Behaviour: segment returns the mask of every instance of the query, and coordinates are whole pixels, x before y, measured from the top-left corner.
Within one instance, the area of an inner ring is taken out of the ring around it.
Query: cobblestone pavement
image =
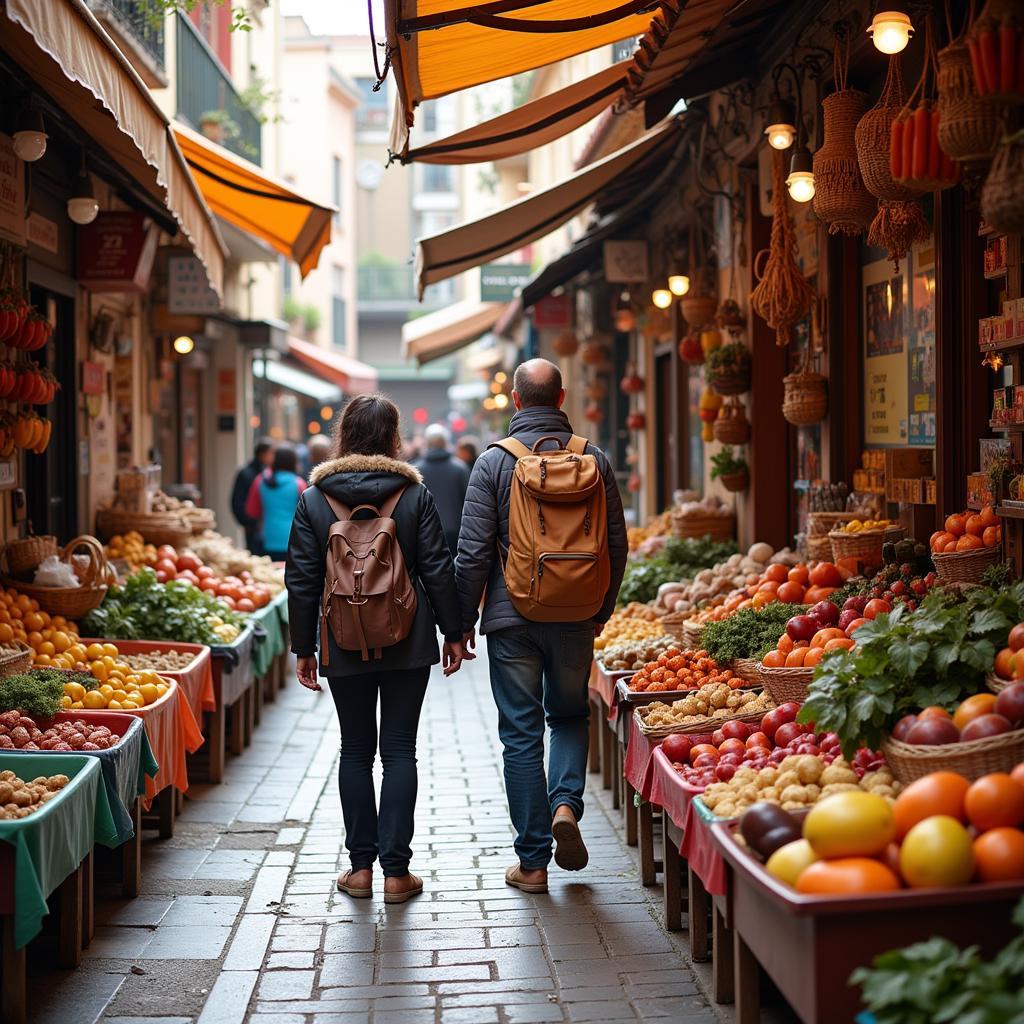
[[[514,858],[501,778],[501,758],[483,657],[448,682],[437,674],[430,684],[420,735],[420,789],[413,869],[425,878],[425,894],[408,904],[384,908],[379,873],[374,900],[356,901],[334,891],[335,875],[346,866],[335,772],[338,733],[329,694],[308,694],[293,681],[266,711],[251,748],[230,763],[224,785],[193,787],[173,840],[146,842],[142,896],[133,901],[100,903],[96,935],[79,971],[31,977],[32,1021],[89,1024],[98,1019],[115,1024],[339,1024],[511,1024],[669,1020],[687,1024],[713,1024],[717,1019],[679,948],[658,924],[657,891],[645,892],[637,881],[634,853],[624,846],[591,776],[590,809],[583,822],[592,862],[584,873],[569,875],[552,868],[550,895],[529,897],[503,885],[503,871]]]

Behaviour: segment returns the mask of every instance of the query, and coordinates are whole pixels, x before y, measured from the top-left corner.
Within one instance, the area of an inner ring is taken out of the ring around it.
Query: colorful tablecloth
[[[47,913],[46,899],[78,866],[97,844],[115,848],[120,842],[105,788],[101,783],[102,771],[99,759],[81,754],[32,753],[16,755],[0,751],[0,770],[10,770],[26,781],[42,776],[65,774],[72,780],[59,794],[26,818],[0,821],[0,841],[11,849],[0,860],[0,902],[5,913],[13,913],[16,947],[24,946],[40,929],[42,920]]]
[[[283,592],[272,601],[251,615],[251,619],[262,631],[264,635],[262,639],[254,644],[252,655],[252,669],[254,677],[261,677],[266,674],[275,658],[285,651],[284,619],[281,614],[281,605],[287,606],[287,593]]]
[[[624,768],[624,775],[635,791],[645,800],[650,800],[653,775],[653,766],[652,761],[654,752],[661,743],[661,738],[648,737],[641,732],[636,721],[635,713],[631,713],[628,717],[624,716],[624,728],[628,730]]]
[[[254,678],[252,661],[255,642],[255,625],[251,620],[233,643],[210,647],[213,660],[214,686],[220,686],[220,699],[223,707],[231,706],[242,696]]]

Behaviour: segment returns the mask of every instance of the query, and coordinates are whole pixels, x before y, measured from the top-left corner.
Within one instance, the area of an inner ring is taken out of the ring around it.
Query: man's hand
[[[302,686],[310,690],[317,692],[321,691],[322,687],[317,680],[318,668],[318,662],[315,656],[309,657],[301,657],[297,659],[297,676],[299,681]]]
[[[464,635],[462,643],[464,650],[463,656],[464,660],[475,660],[476,633],[475,628],[469,631]]]
[[[451,676],[461,668],[463,660],[467,660],[467,656],[462,641],[450,642],[446,641],[443,646],[443,654],[442,658],[443,670],[445,677]],[[469,659],[475,656],[470,655]]]

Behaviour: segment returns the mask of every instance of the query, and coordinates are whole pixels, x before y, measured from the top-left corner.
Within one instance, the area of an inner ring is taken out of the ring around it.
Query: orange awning
[[[653,11],[663,6],[675,9],[678,0],[537,0],[489,0],[385,0],[387,43],[399,93],[400,108],[393,130],[393,151],[405,150],[404,135],[414,122],[413,111],[420,102],[527,71],[648,31]]]
[[[375,368],[352,357],[333,349],[326,348],[292,337],[288,337],[288,354],[323,378],[332,381],[347,395],[359,394],[375,391],[378,386],[378,374]]]
[[[316,267],[321,250],[330,242],[334,207],[317,203],[296,193],[293,189],[269,177],[260,168],[220,147],[180,123],[175,123],[174,130],[178,143],[195,176],[206,202],[215,213],[242,230],[266,241],[270,246],[296,263],[303,278]]]

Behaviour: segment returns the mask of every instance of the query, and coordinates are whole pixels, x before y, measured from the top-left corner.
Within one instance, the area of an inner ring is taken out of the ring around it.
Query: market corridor
[[[657,890],[649,899],[637,880],[633,857],[592,795],[586,826],[592,865],[580,876],[552,870],[550,896],[526,896],[503,885],[502,875],[512,857],[486,664],[482,657],[447,683],[437,674],[429,689],[421,727],[419,813],[413,868],[425,877],[425,895],[407,905],[385,909],[381,898],[357,902],[333,891],[336,874],[345,864],[335,779],[338,732],[329,695],[305,692],[293,679],[265,713],[251,748],[230,764],[224,785],[192,787],[174,839],[146,842],[143,892],[136,901],[101,903],[97,931],[78,972],[31,977],[33,1021],[88,1024],[97,1019],[125,1024],[367,1024],[569,1022],[669,1019],[687,1024],[711,1024],[718,1019],[698,990],[693,973],[652,914]]]

